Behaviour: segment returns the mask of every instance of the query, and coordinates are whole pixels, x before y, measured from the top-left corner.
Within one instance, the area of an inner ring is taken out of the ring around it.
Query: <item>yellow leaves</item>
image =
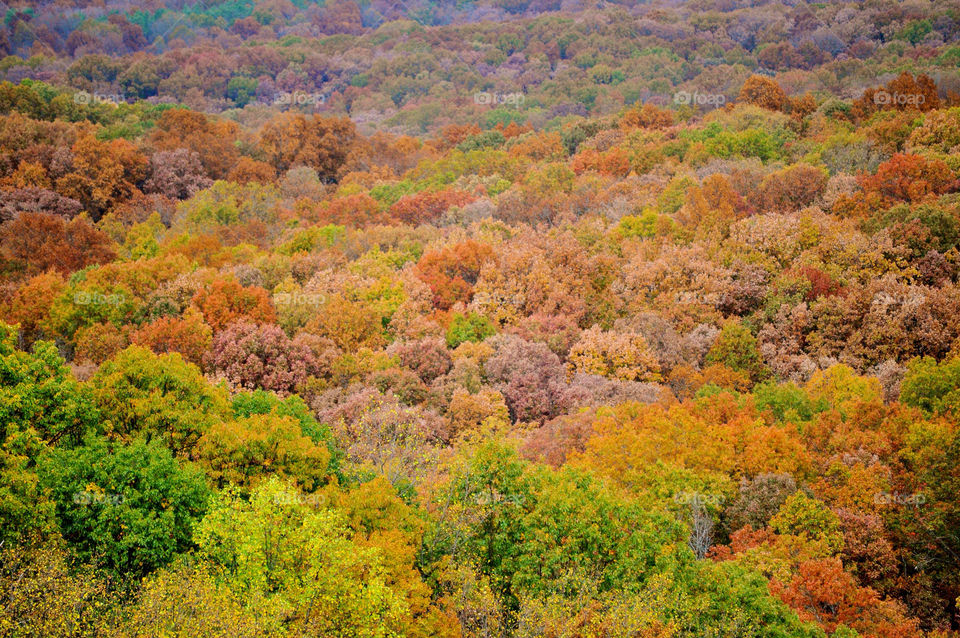
[[[562,160],[566,153],[563,146],[561,134],[555,132],[536,132],[521,136],[509,148],[509,152],[515,156],[522,156],[536,161],[549,160]]]
[[[454,361],[463,360],[472,361],[481,365],[494,354],[494,348],[489,344],[485,342],[479,342],[465,341],[458,346],[451,354]]]
[[[510,424],[509,412],[502,394],[498,391],[491,389],[483,389],[474,395],[462,388],[457,388],[454,392],[447,413],[451,438],[476,432],[481,429],[491,429],[504,428]]]
[[[815,493],[832,507],[865,512],[877,512],[883,504],[882,496],[890,492],[890,469],[880,463],[868,466],[858,462],[851,467],[837,460],[827,470],[812,486]]]
[[[568,366],[571,374],[579,373],[599,375],[629,381],[659,381],[659,364],[649,348],[643,336],[636,333],[620,333],[603,331],[597,324],[583,332],[579,340],[571,349]]]
[[[750,476],[771,472],[801,475],[807,472],[811,465],[811,459],[803,444],[792,429],[771,425],[765,425],[758,419],[750,424],[739,438],[737,454],[738,462],[738,472]]]
[[[0,180],[0,186],[10,189],[39,188],[50,188],[51,184],[47,171],[41,164],[27,161],[23,161],[12,174]]]
[[[430,593],[413,565],[421,530],[400,521],[413,522],[415,517],[383,480],[361,486],[355,496],[330,487],[325,492],[324,507],[312,507],[306,504],[315,495],[303,494],[274,477],[255,490],[249,501],[235,495],[225,497],[203,522],[198,535],[202,558],[211,569],[222,569],[230,593],[242,595],[245,613],[255,613],[257,600],[261,598],[277,620],[283,619],[286,628],[297,635],[376,637],[421,635],[415,630],[421,616],[431,611]]]
[[[299,423],[291,417],[270,415],[255,415],[235,421],[219,421],[198,442],[198,457],[212,478],[222,484],[231,483],[248,487],[254,486],[263,478],[272,474],[291,477],[301,484],[311,488],[319,485],[327,475],[330,453],[325,445],[315,443],[303,434]]]
[[[377,311],[376,304],[372,301],[354,300],[341,295],[337,295],[327,299],[325,303],[318,309],[314,318],[305,326],[308,332],[331,339],[339,347],[348,351],[354,351],[362,347],[378,348],[384,344],[385,339],[383,331],[382,315]]]
[[[796,432],[792,428],[767,425],[749,408],[726,404],[727,399],[722,396],[712,402],[686,402],[665,408],[661,406],[630,403],[599,411],[594,426],[594,435],[586,442],[586,448],[576,461],[624,486],[636,485],[648,468],[659,462],[670,464],[696,471],[712,471],[734,476],[753,475],[768,472],[790,472],[801,474],[809,471],[811,463]]]
[[[836,364],[825,370],[818,370],[806,384],[805,389],[813,401],[824,400],[843,414],[850,412],[859,404],[882,402],[882,392],[879,380],[875,377],[858,376],[850,367],[840,364]]]
[[[4,595],[3,611],[0,615],[0,636],[43,636],[47,638],[69,638],[103,636],[116,625],[115,612],[111,608],[115,601],[105,584],[89,567],[81,565],[72,569],[65,551],[54,545],[32,548],[3,548],[0,557],[0,590]]]

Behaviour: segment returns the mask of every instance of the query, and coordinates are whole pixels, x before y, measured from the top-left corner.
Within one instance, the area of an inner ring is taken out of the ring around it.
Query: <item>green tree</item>
[[[232,490],[225,491],[200,526],[197,536],[201,557],[223,572],[231,588],[243,596],[269,595],[288,609],[294,627],[311,635],[373,637],[399,636],[401,622],[407,612],[402,596],[386,583],[382,557],[376,548],[354,544],[348,524],[336,510],[313,507],[310,500],[277,478],[272,478],[255,490],[248,501]]]
[[[762,380],[768,376],[769,372],[764,364],[758,349],[756,339],[747,326],[735,321],[730,321],[725,324],[713,345],[708,352],[706,359],[707,363],[722,364],[734,370],[746,373],[753,382]]]
[[[946,413],[960,414],[960,357],[939,363],[931,357],[913,359],[908,365],[908,369],[901,385],[900,399],[903,403],[920,409],[929,414],[939,415]]]
[[[516,613],[525,601],[552,597],[572,599],[586,591],[603,592],[640,587],[658,571],[674,569],[691,561],[694,556],[685,545],[686,527],[666,511],[655,511],[622,498],[586,471],[569,469],[558,471],[524,462],[512,448],[488,442],[452,471],[452,479],[440,493],[447,514],[428,546],[428,552],[452,552],[453,561],[476,565],[510,613]]]
[[[454,314],[446,333],[446,340],[449,347],[454,348],[465,342],[479,342],[495,334],[496,330],[491,321],[482,315],[472,312],[465,315],[458,313]]]
[[[144,348],[131,346],[103,364],[90,382],[103,418],[102,428],[105,433],[123,440],[129,440],[139,435],[149,440],[157,437],[177,454],[187,455],[202,435],[221,419],[230,415],[225,390],[209,384],[196,366],[185,362],[178,353],[157,355]]]
[[[732,562],[701,561],[685,575],[684,587],[677,592],[677,597],[681,602],[677,609],[664,614],[681,628],[681,635],[700,636],[732,636],[756,638],[823,638],[823,633],[814,623],[802,623],[796,613],[769,592],[767,580],[759,573]]]
[[[56,505],[62,535],[82,560],[96,563],[118,576],[142,576],[168,563],[179,554],[192,547],[193,528],[205,512],[211,493],[202,470],[187,462],[180,462],[158,441],[146,442],[140,439],[128,445],[113,444],[103,437],[89,436],[83,446],[71,449],[55,449],[41,459],[39,473],[42,486],[49,491]]]
[[[15,432],[32,428],[43,441],[54,443],[66,437],[72,437],[75,442],[82,437],[83,432],[99,420],[91,392],[73,378],[54,344],[46,341],[38,341],[30,353],[17,349],[17,327],[0,322],[0,442]]]
[[[77,442],[98,420],[98,413],[88,388],[80,384],[73,378],[53,344],[45,341],[35,342],[32,354],[16,349],[17,327],[0,322],[0,542],[12,543],[37,535],[44,536],[56,530],[53,504],[42,492],[35,466],[37,458],[51,445],[68,445]]]

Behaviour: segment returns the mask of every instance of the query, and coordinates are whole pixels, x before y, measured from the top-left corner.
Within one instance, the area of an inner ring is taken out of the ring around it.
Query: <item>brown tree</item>
[[[345,118],[331,118],[320,116],[309,117],[296,113],[284,113],[269,121],[261,132],[260,147],[270,162],[278,171],[283,172],[297,165],[308,166],[316,170],[322,181],[329,183],[336,181],[352,147],[358,136],[353,122]]]
[[[93,264],[102,264],[112,261],[116,255],[109,237],[91,225],[85,217],[78,217],[66,222],[62,217],[43,213],[26,212],[0,228],[0,253],[4,258],[19,261],[25,264],[28,272],[37,273],[52,269],[66,274]]]
[[[738,102],[746,102],[766,109],[778,111],[782,110],[787,100],[786,94],[776,81],[763,76],[753,75],[747,79],[742,88],[738,98]]]
[[[214,179],[224,179],[239,159],[239,153],[235,145],[238,135],[237,125],[227,120],[214,120],[201,113],[184,109],[172,109],[164,112],[158,120],[150,141],[157,150],[168,151],[185,148],[198,154],[202,165],[208,176]]]

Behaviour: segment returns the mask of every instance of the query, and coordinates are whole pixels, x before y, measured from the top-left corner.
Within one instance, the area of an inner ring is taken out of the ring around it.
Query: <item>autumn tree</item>
[[[559,358],[542,343],[531,343],[510,335],[498,338],[496,353],[485,363],[484,368],[489,379],[505,398],[513,419],[523,421],[540,421],[554,417],[561,413],[567,406],[565,372]]]
[[[113,243],[108,236],[90,224],[86,218],[80,216],[66,222],[63,217],[42,213],[26,213],[21,214],[14,220],[0,227],[0,252],[5,258],[22,262],[32,274],[52,269],[67,274],[93,264],[102,264],[112,261],[116,256]]]
[[[20,336],[19,343],[28,348],[43,335],[43,326],[54,302],[62,293],[66,284],[62,275],[55,271],[49,271],[30,278],[18,288],[15,294],[0,306],[0,314],[4,321],[14,324],[19,324]]]
[[[575,373],[595,374],[630,381],[651,381],[659,379],[659,365],[642,335],[635,333],[623,333],[611,331],[604,331],[596,325],[580,334],[579,340],[571,348],[568,358],[570,370]]]
[[[663,129],[673,125],[674,119],[673,115],[671,111],[659,108],[653,104],[647,103],[642,104],[637,103],[621,115],[620,122],[620,126],[625,129],[636,128],[640,128]]]
[[[2,201],[0,201],[0,222],[12,220],[23,212],[46,213],[70,219],[78,215],[83,209],[83,205],[78,201],[44,188],[21,188],[21,189],[4,190]]]
[[[149,634],[161,626],[176,636],[203,635],[212,638],[251,638],[278,635],[280,620],[270,612],[262,596],[252,596],[247,592],[235,592],[215,578],[215,571],[204,565],[191,565],[189,561],[176,561],[172,566],[156,571],[144,580],[136,598],[124,607],[125,617],[118,622],[122,631],[131,635]]]
[[[234,144],[238,136],[238,126],[229,120],[213,119],[202,113],[185,109],[169,109],[162,113],[150,138],[152,144],[159,151],[177,152],[179,148],[197,154],[207,176],[213,179],[224,179],[237,162],[239,154]]]
[[[744,82],[737,100],[767,109],[777,111],[782,110],[788,98],[783,90],[775,80],[759,75],[752,75]]]
[[[484,263],[493,258],[493,252],[490,246],[471,240],[438,250],[426,252],[417,264],[416,269],[418,277],[430,286],[435,307],[446,311],[458,302],[468,303],[472,300],[473,286],[477,280]]]
[[[131,343],[144,346],[158,354],[177,352],[187,361],[198,366],[202,364],[203,357],[212,342],[212,330],[204,321],[203,316],[192,306],[185,313],[183,317],[169,316],[160,317],[154,322],[144,325],[130,335]]]
[[[279,326],[266,324],[259,325],[246,320],[239,320],[228,325],[215,336],[209,352],[204,355],[204,366],[215,375],[221,375],[229,381],[234,388],[251,389],[262,388],[284,394],[292,392],[310,377],[320,374],[321,368],[314,354],[301,338],[290,339]]]
[[[349,152],[357,137],[353,121],[341,118],[329,118],[317,115],[309,117],[294,112],[279,115],[265,125],[260,136],[260,147],[277,171],[283,172],[297,165],[309,166],[317,171],[322,181],[328,183],[336,181]]]
[[[97,633],[108,629],[115,621],[116,596],[109,588],[108,582],[90,565],[71,565],[75,562],[61,542],[40,546],[3,546],[0,567],[0,590],[6,602],[5,612],[0,619],[0,633],[28,632],[53,638],[66,638],[79,632]]]
[[[137,185],[143,181],[147,172],[147,160],[131,143],[123,139],[115,139],[110,142],[99,141],[91,131],[80,135],[71,150],[73,157],[71,170],[57,180],[55,189],[63,195],[80,201],[95,221],[112,208],[137,192]]]
[[[800,209],[813,203],[826,186],[828,177],[826,171],[812,166],[798,165],[771,174],[764,178],[760,185],[760,207],[766,210],[777,212],[783,212]]]
[[[260,286],[242,286],[233,278],[217,280],[195,294],[193,301],[202,313],[206,322],[215,332],[219,332],[235,321],[242,319],[259,323],[273,323],[277,318],[269,293]]]
[[[209,187],[213,182],[204,175],[199,153],[183,148],[170,151],[160,151],[153,154],[150,158],[150,173],[144,185],[144,191],[150,193],[159,193],[171,199],[185,199],[190,197],[199,190]]]
[[[861,177],[860,182],[863,189],[869,192],[874,192],[881,196],[885,202],[893,203],[898,200],[913,202],[920,201],[928,197],[945,193],[954,187],[955,179],[948,166],[941,159],[929,159],[918,155],[908,154],[896,154],[878,167],[876,174]]]
[[[440,191],[423,191],[415,194],[402,197],[390,207],[389,212],[392,218],[401,223],[419,224],[436,222],[451,206],[461,206],[473,200],[471,196],[465,192],[454,190],[444,190]]]
[[[854,101],[852,111],[854,115],[860,119],[866,119],[875,112],[887,110],[895,110],[900,111],[909,110],[925,112],[938,109],[941,105],[938,88],[934,80],[926,74],[918,74],[916,77],[905,71],[884,86],[867,89],[859,99]]]
[[[276,171],[271,164],[253,159],[249,157],[244,156],[240,158],[227,177],[229,181],[241,184],[259,183],[263,184],[272,183],[276,178]]]
[[[894,602],[882,601],[874,590],[857,586],[852,576],[844,570],[839,559],[828,558],[801,563],[796,576],[786,584],[775,580],[771,584],[771,591],[796,610],[802,619],[817,621],[826,632],[835,633],[841,625],[851,628],[862,635],[919,637],[921,633],[915,620],[909,618],[901,606]]]

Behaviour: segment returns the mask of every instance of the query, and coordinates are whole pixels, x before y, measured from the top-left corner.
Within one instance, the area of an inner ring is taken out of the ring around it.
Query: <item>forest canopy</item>
[[[0,636],[611,638],[753,637],[946,638],[960,631],[960,5],[955,2],[609,2],[486,0],[463,2],[239,1],[184,3],[58,2],[6,6],[0,29]]]

